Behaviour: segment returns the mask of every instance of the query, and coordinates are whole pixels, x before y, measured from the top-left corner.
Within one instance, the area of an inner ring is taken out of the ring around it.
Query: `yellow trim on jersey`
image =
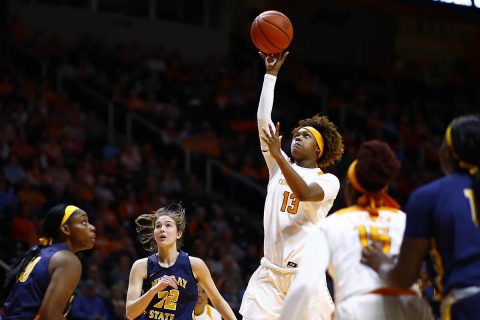
[[[440,253],[437,248],[436,243],[434,238],[432,238],[431,242],[432,244],[430,252],[434,265],[434,268],[437,273],[437,275],[434,280],[441,296],[442,296],[444,290],[442,281],[444,273],[442,258]]]
[[[368,212],[365,208],[357,205],[353,205],[345,208],[340,209],[332,214],[339,214],[339,215],[357,211],[357,212],[361,211],[362,212]],[[389,211],[393,213],[399,213],[400,211],[398,208],[386,206],[382,206],[377,209],[380,210]]]
[[[442,320],[451,320],[451,312],[452,304],[449,304],[442,310],[441,311]]]
[[[65,212],[61,222],[61,225],[64,225],[70,217],[75,211],[79,209],[78,207],[72,205],[69,205],[65,208]]]
[[[389,211],[393,213],[398,213],[400,212],[399,208],[392,207],[386,206],[382,206],[377,209],[379,210]]]
[[[344,214],[357,211],[365,211],[364,209],[356,205],[352,206],[350,206],[339,210],[333,213],[333,214],[338,215]]]
[[[313,127],[311,126],[306,126],[301,128],[308,130],[314,137],[316,141],[320,151],[319,152],[318,158],[319,158],[323,155],[324,147],[324,141],[323,137],[319,131]]]

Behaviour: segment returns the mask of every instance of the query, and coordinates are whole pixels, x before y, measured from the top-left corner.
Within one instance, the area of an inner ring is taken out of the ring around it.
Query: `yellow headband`
[[[453,120],[447,128],[446,130],[445,137],[445,141],[447,145],[450,149],[451,150],[454,157],[459,163],[459,167],[465,169],[469,171],[470,175],[474,176],[478,173],[479,169],[477,165],[471,164],[466,162],[462,160],[461,159],[456,152],[453,145],[452,132],[452,124],[453,124],[455,120]]]
[[[318,157],[319,159],[322,155],[324,150],[324,142],[323,138],[321,134],[318,130],[311,126],[306,126],[301,128],[309,131],[314,137],[316,141],[320,151]]]
[[[351,164],[348,169],[348,178],[355,189],[363,193],[367,193],[367,191],[359,182],[356,176],[356,172],[355,171],[358,160],[354,160]]]
[[[61,225],[64,225],[70,217],[75,211],[79,209],[78,207],[72,205],[69,205],[65,208],[65,212],[61,222]]]

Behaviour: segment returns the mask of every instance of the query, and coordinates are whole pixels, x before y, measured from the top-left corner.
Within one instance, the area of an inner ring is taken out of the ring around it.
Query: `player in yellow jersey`
[[[432,319],[431,310],[427,303],[411,290],[395,290],[388,288],[375,272],[360,262],[362,249],[367,246],[374,245],[380,250],[391,256],[398,254],[405,227],[406,215],[399,209],[399,205],[386,193],[386,187],[389,181],[395,177],[401,165],[387,144],[374,140],[363,143],[360,148],[356,159],[349,168],[346,195],[347,200],[352,206],[338,211],[331,215],[318,226],[308,239],[300,264],[298,274],[287,296],[282,313],[281,319],[311,320],[320,318],[309,315],[304,305],[312,299],[311,295],[323,281],[322,277],[327,267],[334,281],[335,295],[335,319],[389,320],[394,319]]]
[[[244,319],[267,320],[278,319],[285,297],[299,265],[301,253],[306,243],[307,235],[319,221],[325,218],[339,192],[339,182],[336,176],[322,172],[321,168],[328,166],[340,159],[343,153],[343,145],[341,136],[338,132],[336,126],[325,117],[317,116],[299,121],[299,125],[293,131],[291,150],[293,161],[291,161],[281,149],[280,124],[274,126],[271,119],[275,84],[278,72],[289,52],[287,52],[276,57],[261,55],[265,61],[266,71],[257,114],[258,126],[262,152],[269,170],[269,181],[264,210],[264,256],[261,261],[261,265],[251,277],[242,301],[240,312]],[[333,309],[333,305],[323,276],[310,306],[304,306],[316,314],[322,314],[322,318],[329,319]]]

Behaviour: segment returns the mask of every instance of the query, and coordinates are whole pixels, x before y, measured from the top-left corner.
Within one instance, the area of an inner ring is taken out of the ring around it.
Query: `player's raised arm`
[[[261,149],[270,172],[270,174],[275,163],[269,155],[269,149],[262,139],[264,133],[262,129],[266,128],[270,125],[273,125],[271,118],[271,114],[274,100],[274,90],[277,76],[280,69],[289,53],[289,51],[279,55],[266,55],[260,52],[259,53],[265,63],[266,72],[260,97],[257,115],[258,126]]]

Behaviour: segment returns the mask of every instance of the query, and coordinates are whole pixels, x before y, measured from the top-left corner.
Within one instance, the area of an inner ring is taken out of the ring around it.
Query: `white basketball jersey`
[[[332,206],[340,187],[339,182],[337,177],[331,174],[325,174],[318,168],[305,168],[292,164],[293,168],[302,178],[307,184],[316,183],[321,186],[324,191],[325,196],[323,201],[299,201],[292,192],[278,166],[272,168],[271,177],[269,181],[264,211],[264,253],[266,258],[275,265],[282,267],[296,267],[299,262],[301,252],[304,247],[308,235],[313,226],[325,217]],[[264,157],[269,157],[268,152]]]
[[[351,207],[336,212],[326,219],[321,226],[321,230],[325,236],[328,247],[328,254],[320,253],[323,259],[328,259],[328,270],[335,283],[335,300],[338,304],[343,300],[353,295],[366,293],[385,286],[374,270],[360,263],[362,248],[373,243],[385,253],[391,256],[398,255],[402,241],[405,227],[406,217],[405,213],[397,209],[391,208],[380,208],[378,217],[371,217],[368,212],[358,207]]]
[[[384,252],[390,255],[395,255],[399,253],[405,227],[406,215],[401,210],[390,208],[379,208],[379,216],[375,218],[371,217],[368,212],[359,207],[354,206],[339,211],[329,216],[318,225],[314,227],[307,241],[300,263],[299,269],[286,297],[280,320],[300,319],[310,319],[305,316],[307,310],[297,301],[301,301],[306,305],[311,299],[311,294],[321,282],[324,272],[327,268],[334,281],[335,303],[337,308],[342,307],[342,302],[353,296],[361,296],[376,289],[386,287],[385,283],[378,277],[377,273],[360,262],[362,248],[373,243]]]
[[[299,201],[292,192],[276,162],[270,154],[268,147],[260,138],[261,149],[269,170],[269,179],[268,190],[264,210],[264,256],[272,263],[280,267],[297,266],[308,234],[313,225],[325,217],[332,206],[340,187],[339,179],[331,174],[323,174],[319,168],[305,168],[292,164],[293,168],[304,180],[307,184],[318,183],[323,189],[325,196],[322,202]],[[264,80],[257,113],[258,127],[260,137],[264,135],[263,129],[267,129],[269,125],[274,128],[271,118],[271,113],[273,105],[276,76],[266,74]],[[282,152],[283,156],[288,157]]]

